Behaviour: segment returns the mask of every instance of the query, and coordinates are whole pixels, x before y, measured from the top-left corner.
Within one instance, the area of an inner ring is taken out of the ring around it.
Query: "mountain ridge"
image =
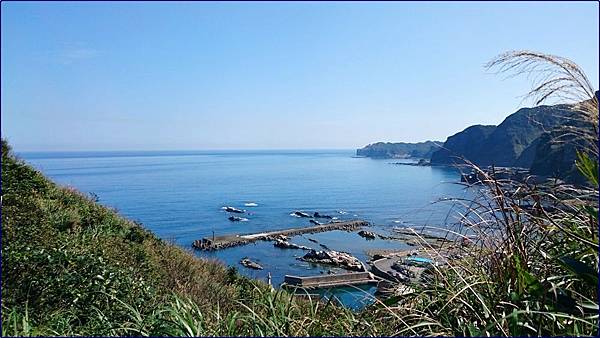
[[[448,138],[441,149],[432,154],[431,163],[435,165],[444,165],[461,164],[466,159],[479,166],[500,166],[529,168],[534,161],[539,137],[566,122],[573,113],[569,105],[542,105],[538,107],[522,108],[509,115],[497,126],[489,126],[488,133],[474,133],[471,129],[476,126],[469,127],[460,132],[453,135]]]

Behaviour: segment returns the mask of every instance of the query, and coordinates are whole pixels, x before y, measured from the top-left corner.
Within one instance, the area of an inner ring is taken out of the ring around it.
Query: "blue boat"
[[[403,263],[407,265],[417,266],[422,267],[426,267],[432,264],[433,264],[433,260],[429,259],[430,258],[411,256],[413,257],[409,257],[405,258]]]

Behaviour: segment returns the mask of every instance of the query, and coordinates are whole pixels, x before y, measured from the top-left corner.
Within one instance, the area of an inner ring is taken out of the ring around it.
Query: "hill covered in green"
[[[405,143],[401,142],[399,143],[379,142],[371,144],[356,150],[356,155],[375,158],[414,158],[429,159],[432,153],[439,149],[443,142],[435,141],[424,141],[426,142],[412,143]]]
[[[2,336],[38,335],[284,335],[292,333],[300,335],[343,334],[347,329],[329,320],[332,312],[342,317],[348,310],[329,306],[314,314],[314,303],[298,301],[286,292],[274,292],[264,283],[245,278],[218,262],[197,258],[192,253],[162,240],[136,223],[119,216],[116,212],[98,204],[93,197],[84,195],[74,189],[58,186],[12,154],[9,146],[3,139],[2,147]],[[313,323],[295,327],[296,320],[307,318],[313,312]],[[255,318],[269,318],[263,322]]]
[[[512,167],[522,167],[529,168],[534,160],[538,143],[538,138],[556,127],[566,122],[573,113],[567,105],[557,105],[555,106],[540,106],[532,108],[523,108],[510,115],[498,126],[472,126],[448,138],[441,148],[432,154],[431,163],[435,165],[462,164],[465,158],[478,166],[486,166],[490,165]]]

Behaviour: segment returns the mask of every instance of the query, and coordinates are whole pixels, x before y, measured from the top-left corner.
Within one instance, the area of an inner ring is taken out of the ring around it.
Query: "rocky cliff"
[[[448,138],[441,149],[433,153],[431,162],[438,165],[464,163],[463,158],[481,166],[515,166],[529,168],[533,162],[538,152],[539,138],[556,127],[567,122],[572,113],[568,105],[556,105],[554,106],[540,106],[532,108],[523,108],[510,115],[499,126],[472,126]]]
[[[496,128],[496,126],[490,125],[473,125],[458,133],[449,137],[439,150],[435,151],[432,155],[431,160],[432,164],[442,165],[456,163],[462,163],[464,158],[469,159],[478,158],[483,151],[482,147],[483,143]]]

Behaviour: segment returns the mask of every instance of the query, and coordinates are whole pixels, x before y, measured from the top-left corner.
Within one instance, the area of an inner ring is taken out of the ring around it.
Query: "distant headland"
[[[456,165],[465,164],[465,159],[479,166],[514,167],[530,169],[531,174],[562,179],[569,182],[580,183],[585,181],[574,166],[576,153],[573,148],[574,142],[555,142],[556,134],[565,128],[577,129],[586,127],[584,121],[573,118],[575,105],[560,105],[544,105],[531,108],[522,108],[507,117],[498,126],[490,125],[473,125],[447,138],[446,142],[430,141],[415,143],[391,143],[377,142],[356,150],[357,156],[376,158],[413,158],[428,161],[432,165]]]

